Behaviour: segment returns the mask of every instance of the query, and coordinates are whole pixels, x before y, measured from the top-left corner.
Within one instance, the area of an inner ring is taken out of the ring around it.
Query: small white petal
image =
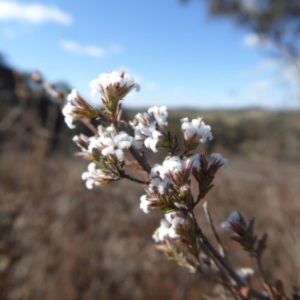
[[[147,199],[147,195],[143,195],[142,197],[141,195],[140,202],[141,200],[140,204],[140,208],[142,209],[144,213],[148,214],[150,212],[149,209],[149,204],[152,203],[148,200]]]
[[[169,237],[173,239],[181,237],[180,236],[180,235],[176,233],[176,228],[172,227],[171,227],[168,232]]]
[[[228,167],[229,164],[227,159],[223,157],[222,156],[221,154],[217,153],[212,153],[210,156],[221,163],[227,167]]]
[[[239,211],[234,211],[229,215],[228,219],[220,224],[220,229],[223,231],[230,231],[231,229],[231,223],[236,222],[234,221],[239,221],[241,217],[241,215]]]

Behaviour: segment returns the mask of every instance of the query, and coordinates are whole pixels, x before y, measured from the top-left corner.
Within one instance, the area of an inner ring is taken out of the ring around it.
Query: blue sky
[[[88,86],[90,81],[103,72],[125,69],[141,86],[141,91],[137,93],[133,92],[124,101],[124,106],[145,107],[156,105],[166,105],[170,108],[187,107],[202,109],[216,108],[233,109],[237,108],[258,107],[274,109],[283,108],[287,109],[300,108],[298,79],[293,65],[284,65],[267,54],[269,46],[262,44],[254,34],[232,24],[228,19],[212,19],[207,15],[205,6],[199,1],[192,1],[187,5],[180,4],[179,0],[123,0],[73,1],[69,0],[53,1],[0,1],[0,52],[4,54],[11,65],[23,71],[40,70],[46,79],[53,82],[66,81],[73,87],[77,88],[81,94],[94,103],[100,100],[91,97]]]

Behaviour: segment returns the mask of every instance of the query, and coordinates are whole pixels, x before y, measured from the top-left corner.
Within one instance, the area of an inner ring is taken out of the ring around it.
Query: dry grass
[[[36,131],[31,131],[30,143],[25,139],[24,120],[9,130],[14,138],[6,138],[2,143],[0,161],[0,299],[157,299],[202,299],[212,290],[212,286],[197,275],[191,274],[187,271],[166,260],[162,254],[155,249],[151,236],[159,224],[161,214],[155,211],[146,216],[139,208],[139,197],[143,192],[142,188],[128,181],[123,181],[90,191],[86,189],[79,175],[86,169],[86,163],[72,156],[71,151],[63,151],[50,156],[43,155],[44,139]],[[288,126],[285,152],[279,149],[280,137],[276,140],[276,133],[272,133],[269,140],[257,138],[248,151],[246,142],[239,146],[239,151],[235,153],[227,152],[230,162],[229,168],[220,170],[215,182],[216,186],[208,196],[209,205],[216,223],[223,221],[231,211],[237,209],[245,213],[247,217],[255,216],[257,220],[257,231],[261,234],[268,231],[269,237],[269,248],[265,254],[265,266],[270,279],[280,278],[287,282],[290,289],[291,284],[299,284],[300,258],[299,218],[300,208],[300,174],[299,143]],[[235,265],[249,266],[250,259],[234,245],[226,244],[231,251],[231,256]],[[207,227],[200,205],[197,210],[201,224]],[[224,149],[224,145],[216,144],[215,149]],[[222,237],[226,242],[229,236],[222,233]],[[290,144],[297,148],[290,149]]]

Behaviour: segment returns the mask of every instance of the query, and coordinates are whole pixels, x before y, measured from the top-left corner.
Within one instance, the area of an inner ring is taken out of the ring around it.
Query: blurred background
[[[146,215],[139,209],[139,199],[143,192],[143,188],[127,181],[117,182],[109,186],[87,190],[80,177],[88,165],[73,154],[77,151],[71,137],[81,132],[90,133],[80,124],[74,131],[66,127],[61,112],[62,103],[48,94],[32,78],[32,72],[39,71],[44,83],[51,83],[54,90],[67,94],[75,87],[91,104],[100,105],[99,95],[92,98],[88,84],[102,72],[125,69],[142,86],[139,93],[133,92],[123,100],[124,118],[131,121],[135,114],[155,105],[166,105],[169,110],[169,129],[180,134],[179,118],[203,116],[206,123],[212,126],[214,140],[201,148],[205,153],[218,152],[229,159],[229,167],[220,170],[215,181],[215,186],[207,197],[216,225],[225,220],[231,211],[240,210],[248,218],[255,215],[257,234],[269,233],[268,247],[263,259],[269,280],[283,279],[289,292],[293,285],[299,285],[300,257],[299,219],[300,207],[300,122],[300,62],[299,57],[300,5],[298,0],[193,0],[139,1],[135,0],[89,1],[0,1],[0,299],[205,299],[214,297],[214,285],[167,260],[155,247],[151,237],[162,216],[157,210]],[[231,254],[235,267],[252,267],[251,260],[234,245],[229,244],[229,234],[221,233],[222,237]],[[200,204],[197,210],[200,224],[209,231]],[[151,163],[163,161],[163,154],[150,155]],[[260,289],[259,282],[254,279],[254,285]]]

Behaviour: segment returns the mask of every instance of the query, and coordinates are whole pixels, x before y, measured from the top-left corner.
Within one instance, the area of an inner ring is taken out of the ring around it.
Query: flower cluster
[[[65,117],[65,121],[69,128],[73,129],[75,126],[73,123],[74,121],[79,120],[85,118],[93,118],[97,116],[98,114],[98,110],[93,107],[84,100],[80,95],[76,89],[73,89],[71,93],[71,94],[68,95],[68,101],[67,103],[62,110],[62,112]]]
[[[89,84],[93,93],[100,92],[104,110],[97,109],[88,104],[75,89],[69,96],[67,105],[63,109],[66,123],[70,128],[74,128],[74,121],[86,118],[95,118],[101,123],[97,128],[93,128],[95,135],[90,137],[80,134],[73,139],[82,151],[78,154],[89,161],[88,170],[81,175],[89,189],[123,179],[127,179],[143,185],[145,192],[140,198],[140,209],[147,214],[154,209],[159,209],[164,213],[164,217],[152,237],[157,244],[157,248],[161,250],[172,260],[194,272],[197,272],[220,283],[234,295],[236,299],[248,299],[252,292],[250,277],[253,273],[251,268],[235,269],[231,266],[216,229],[213,224],[206,201],[203,206],[207,218],[217,242],[217,248],[208,238],[200,227],[194,213],[195,206],[204,199],[213,186],[214,177],[221,166],[228,165],[228,160],[218,153],[211,153],[212,163],[204,153],[197,151],[199,145],[213,138],[211,127],[200,118],[192,119],[185,118],[181,119],[181,128],[183,136],[183,145],[179,145],[179,139],[163,128],[168,125],[167,119],[168,115],[167,108],[154,106],[143,113],[138,113],[130,124],[133,130],[133,137],[128,132],[128,123],[121,119],[122,107],[120,101],[132,90],[139,90],[139,86],[131,76],[123,72],[103,73]],[[257,236],[254,232],[254,218],[247,223],[241,213],[236,211],[231,214],[227,220],[221,224],[221,230],[225,231],[230,230],[235,234],[230,238],[240,244],[243,250],[247,251],[251,256],[256,258],[261,275],[265,275],[261,267],[261,256],[266,246],[266,234],[258,240]],[[152,168],[148,162],[142,147],[151,149],[154,153],[158,152],[158,148],[166,150],[168,155],[161,164],[155,164]],[[265,284],[266,289],[270,295],[281,293],[280,287]],[[127,173],[127,167],[134,167],[140,177],[133,177]],[[126,155],[128,151],[137,162],[131,162]],[[198,187],[198,194],[193,195]],[[110,124],[104,127],[103,123]]]
[[[75,128],[74,122],[80,120],[93,132],[94,136],[79,135],[72,138],[81,150],[77,155],[89,161],[88,170],[81,175],[88,189],[98,186],[102,186],[118,180],[126,179],[142,185],[146,193],[140,197],[140,208],[146,214],[155,209],[161,210],[165,215],[152,237],[156,243],[156,248],[164,252],[169,259],[217,283],[220,288],[219,298],[229,297],[233,299],[287,299],[281,280],[272,285],[266,276],[261,259],[263,253],[267,246],[267,234],[258,237],[254,230],[255,219],[246,220],[240,212],[236,211],[230,214],[229,218],[219,226],[222,231],[229,231],[234,234],[229,238],[238,243],[256,263],[256,268],[262,280],[262,285],[267,294],[256,291],[252,286],[251,277],[255,272],[250,268],[234,268],[225,250],[208,208],[207,201],[202,202],[205,215],[213,234],[214,243],[198,223],[194,209],[206,196],[213,186],[214,177],[221,166],[228,166],[228,160],[218,153],[211,153],[212,163],[204,153],[197,150],[199,145],[213,138],[211,127],[200,118],[193,119],[181,118],[182,145],[179,144],[180,139],[169,131],[165,131],[164,127],[168,125],[167,119],[168,115],[167,108],[154,106],[146,112],[137,114],[132,122],[129,122],[133,130],[133,137],[129,133],[129,127],[127,122],[121,119],[122,113],[122,106],[120,102],[131,91],[141,89],[134,79],[124,71],[120,72],[101,73],[99,77],[89,84],[93,94],[100,91],[103,108],[96,108],[87,103],[76,90],[72,91],[63,110],[65,121],[70,128]],[[167,154],[162,163],[151,166],[148,161],[143,148],[151,149],[155,153],[162,148]],[[295,288],[292,299],[299,299],[300,289]],[[95,119],[100,126],[95,127],[88,119]],[[137,172],[127,173],[129,166]],[[42,80],[37,76],[35,81],[42,84]],[[42,85],[53,96],[54,92]],[[131,155],[130,159],[126,156],[129,151]],[[56,93],[61,101],[62,95]]]
[[[119,100],[125,97],[131,90],[136,89],[138,92],[140,89],[140,87],[130,75],[125,73],[125,71],[119,72],[114,71],[107,73],[101,73],[98,78],[95,79],[90,82],[90,87],[92,91],[92,94],[97,94],[95,93],[100,92],[105,99],[109,101],[113,98],[119,98]]]
[[[97,164],[95,163],[90,163],[88,166],[88,171],[83,173],[81,177],[82,179],[86,181],[86,186],[88,189],[92,189],[95,185],[101,186],[106,185],[111,182],[121,179],[118,175],[118,171],[117,169],[113,170],[111,167],[109,171],[104,168],[97,168]]]
[[[202,118],[193,119],[190,123],[187,117],[180,120],[182,124],[181,127],[184,137],[186,145],[187,145],[193,149],[197,147],[199,143],[199,141],[204,144],[207,140],[211,140],[214,138],[213,137],[210,126],[205,124],[202,120]]]
[[[148,213],[150,208],[172,209],[178,207],[187,207],[187,202],[186,195],[190,188],[188,183],[192,170],[199,170],[200,168],[199,154],[196,154],[185,160],[183,160],[177,156],[171,157],[165,160],[162,165],[155,164],[150,173],[151,181],[145,189],[147,194],[142,196],[140,206],[145,213]]]
[[[118,119],[120,115],[121,110],[121,106],[120,102],[128,93],[134,89],[139,92],[140,86],[136,83],[133,77],[132,77],[124,71],[120,72],[112,71],[114,72],[100,74],[99,77],[91,81],[90,86],[93,95],[94,94],[100,91],[102,104],[104,105],[106,115],[112,120],[114,121]]]
[[[83,152],[83,156],[94,162],[89,165],[88,172],[83,173],[82,179],[86,181],[87,188],[91,188],[95,185],[105,185],[113,181],[121,179],[120,175],[123,171],[124,167],[124,151],[129,148],[130,148],[134,139],[125,132],[121,131],[117,132],[113,126],[105,128],[99,125],[98,130],[99,135],[100,136],[88,139],[78,138],[76,140],[80,147],[85,141]]]
[[[124,131],[117,132],[113,125],[106,128],[99,126],[97,131],[99,135],[92,137],[88,137],[82,134],[73,138],[73,141],[81,148],[81,152],[80,156],[82,156],[88,160],[99,160],[100,157],[110,157],[117,161],[122,162],[124,161],[124,150],[129,149],[134,142],[134,138],[130,136]]]
[[[117,132],[115,128],[112,126],[105,128],[99,125],[98,129],[99,137],[93,139],[89,144],[88,149],[91,153],[106,157],[113,156],[120,162],[124,162],[124,149],[130,148],[132,144],[134,139],[125,132],[123,131]]]
[[[99,120],[107,123],[115,121],[120,116],[121,106],[119,103],[131,90],[135,89],[139,92],[140,87],[131,76],[124,71],[120,72],[101,73],[99,77],[91,81],[90,86],[92,93],[100,92],[102,96],[101,100],[104,107],[103,111],[96,107],[94,107],[87,103],[80,95],[76,89],[75,89],[69,94],[67,103],[62,110],[62,112],[65,117],[65,121],[69,128],[75,128],[74,121],[75,121],[87,118],[87,119],[98,118]]]
[[[130,124],[134,131],[134,138],[121,128],[124,123],[120,122],[121,108],[120,101],[133,89],[139,90],[139,86],[132,77],[124,72],[111,72],[102,74],[90,83],[90,87],[93,93],[100,92],[102,102],[104,106],[104,111],[94,110],[80,97],[77,91],[73,91],[69,98],[71,106],[65,106],[64,111],[68,125],[72,125],[73,121],[88,116],[92,117],[96,116],[100,121],[105,121],[111,124],[108,128],[101,125],[94,131],[96,136],[90,137],[82,135],[77,136],[73,139],[81,149],[80,155],[90,161],[87,171],[82,174],[82,179],[86,181],[86,186],[90,189],[97,185],[105,185],[111,182],[125,178],[143,184],[146,192],[140,199],[140,207],[144,213],[148,213],[155,208],[162,210],[165,214],[160,226],[153,235],[154,240],[159,243],[166,254],[176,258],[177,262],[194,270],[198,268],[198,259],[200,248],[200,243],[196,231],[197,225],[193,212],[194,206],[202,199],[203,193],[208,191],[212,187],[211,183],[218,168],[228,162],[218,154],[212,154],[214,161],[209,165],[206,155],[192,152],[202,142],[212,139],[211,127],[203,122],[201,118],[193,119],[190,123],[187,118],[181,120],[184,139],[184,147],[181,151],[177,138],[172,136],[170,132],[165,133],[164,128],[167,124],[168,111],[165,106],[149,108],[147,112],[137,114]],[[125,150],[129,150],[140,165],[148,174],[145,180],[134,178],[126,173],[126,167]],[[143,152],[143,147],[150,149],[154,152],[158,152],[158,147],[166,149],[169,154],[161,164],[156,164],[151,168],[144,159]],[[201,190],[195,200],[192,194],[191,179],[193,175]]]
[[[170,238],[175,239],[180,237],[180,235],[176,232],[179,232],[181,227],[186,223],[186,219],[181,215],[179,214],[174,211],[165,214],[165,219],[161,219],[160,227],[155,231],[153,235],[153,239],[158,243],[159,242],[163,242],[166,238]]]
[[[143,114],[139,113],[136,115],[134,121],[130,123],[134,129],[135,139],[137,142],[137,146],[140,147],[144,144],[145,147],[150,149],[154,152],[157,152],[157,144],[162,136],[162,127],[168,125],[167,120],[168,114],[166,106],[159,107],[155,106],[148,109],[148,112]]]

